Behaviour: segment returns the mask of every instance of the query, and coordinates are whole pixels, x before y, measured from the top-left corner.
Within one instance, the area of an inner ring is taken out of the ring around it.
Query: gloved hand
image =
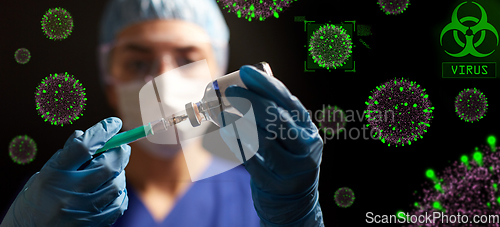
[[[46,163],[41,170],[32,176],[14,201],[0,226],[5,227],[52,226],[108,226],[114,223],[123,213],[127,209],[128,203],[127,192],[125,186],[125,167],[128,163],[130,154],[130,146],[126,145],[109,150],[92,160],[89,165],[81,170],[77,170],[80,166],[90,160],[97,149],[101,147],[114,135],[121,129],[122,121],[118,118],[111,117],[102,121],[85,131],[76,130],[65,143],[64,148],[57,151]]]
[[[248,90],[240,87],[231,86],[226,89],[225,94],[232,106],[242,113],[246,113],[249,109],[249,103],[237,100],[243,98],[250,100],[255,116],[259,141],[257,153],[243,164],[251,176],[251,182],[252,196],[255,208],[261,220],[261,226],[323,226],[322,212],[318,200],[319,194],[317,190],[323,146],[323,142],[307,111],[297,98],[291,94],[285,86],[277,79],[266,75],[252,66],[242,66],[240,70],[240,76]],[[235,154],[240,154],[239,145],[230,141],[235,141],[235,134],[230,126],[221,128],[220,132],[221,136]],[[238,126],[253,123],[245,121],[245,117],[240,118],[236,115],[223,112],[226,122],[232,122],[239,121]],[[240,139],[243,150],[255,150],[255,144],[249,144]],[[238,131],[239,137],[244,138],[245,131],[239,126]]]

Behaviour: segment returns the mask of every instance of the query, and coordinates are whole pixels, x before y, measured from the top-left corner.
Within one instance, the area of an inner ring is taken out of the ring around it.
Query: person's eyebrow
[[[177,53],[178,52],[185,53],[196,51],[202,50],[201,49],[201,48],[197,46],[193,45],[188,45],[190,46],[179,47],[181,48],[176,48]]]
[[[151,53],[152,51],[152,49],[148,47],[143,46],[136,44],[130,43],[132,44],[127,44],[124,46],[124,50],[127,51],[133,51],[145,53]]]

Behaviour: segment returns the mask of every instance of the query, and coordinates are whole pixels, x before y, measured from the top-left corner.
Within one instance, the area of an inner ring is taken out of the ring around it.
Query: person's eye
[[[177,64],[179,67],[185,65],[195,62],[196,60],[189,58],[185,57],[181,57],[177,59]]]
[[[127,63],[127,69],[131,71],[129,72],[140,73],[147,73],[150,67],[150,63],[142,60],[134,60]]]

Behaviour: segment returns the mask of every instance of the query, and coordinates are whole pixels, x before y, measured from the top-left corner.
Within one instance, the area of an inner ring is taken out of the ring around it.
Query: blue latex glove
[[[255,115],[258,135],[259,147],[255,155],[243,164],[251,176],[251,182],[252,196],[255,208],[261,220],[261,226],[324,226],[321,209],[318,200],[318,185],[323,142],[307,111],[297,98],[291,94],[281,82],[275,78],[267,76],[252,66],[242,66],[240,70],[240,76],[248,90],[240,87],[232,86],[226,89],[225,94],[232,106],[242,113],[246,113],[249,109],[249,102],[241,101],[242,97],[250,101]],[[230,141],[235,141],[233,127],[224,127],[220,129],[221,136],[235,154],[240,154],[239,145]],[[245,123],[245,118],[240,118],[235,114],[224,113],[225,121],[230,123],[239,120],[239,126],[253,123],[249,122]],[[247,144],[241,139],[240,143],[244,150],[255,150],[255,144]],[[242,139],[245,135],[245,130],[238,127],[238,134]],[[296,139],[287,136],[295,137],[299,133]]]
[[[28,181],[11,206],[0,227],[57,226],[109,226],[115,222],[127,208],[128,204],[127,192],[125,186],[125,167],[128,163],[130,154],[130,146],[126,145],[112,149],[93,159],[88,166],[81,170],[76,170],[90,159],[97,149],[101,148],[107,141],[121,129],[122,121],[118,118],[111,117],[104,120],[85,131],[76,130],[65,143],[64,148],[57,151],[47,162],[40,171],[34,174]]]

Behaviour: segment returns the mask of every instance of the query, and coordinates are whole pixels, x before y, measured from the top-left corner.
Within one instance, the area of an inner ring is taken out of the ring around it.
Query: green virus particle
[[[61,40],[65,39],[72,33],[73,27],[73,20],[69,12],[68,12],[63,8],[57,8],[49,9],[42,18],[41,23],[42,29],[45,34],[49,39],[56,40]]]
[[[249,21],[252,21],[252,19],[258,19],[259,21],[263,21],[270,16],[274,16],[275,18],[279,18],[279,13],[281,13],[284,9],[288,8],[291,3],[298,0],[217,0],[217,2],[221,4],[223,8],[228,10],[228,12],[235,12],[239,19],[243,17]]]
[[[311,35],[309,42],[309,48],[308,50],[314,61],[316,63],[321,67],[329,69],[343,66],[352,53],[352,43],[351,38],[341,26],[337,26],[328,24],[322,26]]]
[[[357,36],[368,36],[372,35],[372,33],[371,26],[369,25],[357,24],[356,27]]]
[[[23,165],[26,164],[31,163],[34,159],[36,155],[37,151],[37,147],[35,142],[33,139],[26,135],[19,135],[12,139],[9,145],[9,155],[10,157],[15,163]]]
[[[479,90],[475,88],[469,88],[462,90],[459,94],[455,99],[455,111],[460,118],[465,121],[473,123],[473,122],[483,118],[485,115],[488,108],[488,104],[487,99],[483,93]]]
[[[339,207],[346,208],[350,207],[354,202],[355,198],[353,191],[349,188],[345,187],[341,187],[343,188],[340,188],[335,192],[334,199],[336,203]]]
[[[50,121],[52,125],[59,125],[63,126],[68,123],[72,124],[76,120],[83,115],[82,113],[85,108],[87,98],[86,97],[85,89],[80,82],[71,75],[66,72],[52,75],[45,77],[37,87],[35,93],[36,109],[41,117],[46,121]]]
[[[469,154],[462,155],[459,160],[454,161],[451,166],[446,167],[442,172],[436,172],[431,169],[426,170],[425,175],[428,179],[423,185],[423,191],[414,193],[417,201],[408,214],[411,218],[409,227],[427,226],[431,227],[452,226],[499,226],[495,224],[480,225],[476,224],[468,225],[449,225],[448,219],[438,219],[432,223],[428,222],[424,223],[423,219],[418,220],[415,218],[425,214],[430,214],[434,212],[442,212],[446,215],[459,214],[463,216],[468,216],[470,221],[473,216],[496,216],[500,215],[500,193],[498,190],[498,185],[500,181],[500,153],[494,151],[499,149],[495,146],[496,139],[493,135],[487,138],[488,145],[477,147]]]
[[[433,117],[433,112],[434,108],[431,103],[424,89],[414,82],[403,78],[399,79],[395,78],[377,87],[372,92],[372,94],[366,102],[367,108],[365,111],[365,116],[369,124],[365,125],[370,127],[378,133],[374,134],[384,143],[389,145],[393,144],[397,146],[406,144],[411,145],[412,141],[417,141],[418,138],[422,139],[427,130],[430,126],[430,122]]]
[[[14,54],[14,57],[17,63],[21,64],[25,64],[28,63],[31,57],[29,50],[28,50],[25,48],[20,48],[16,50]]]
[[[317,120],[318,124],[318,128],[323,131],[324,134],[330,135],[339,133],[345,130],[346,122],[346,113],[342,110],[340,109],[336,106],[333,107],[329,105],[328,106],[323,108],[319,117]]]
[[[397,15],[402,13],[407,9],[410,4],[409,0],[378,0],[377,4],[379,4],[382,11],[387,15]]]

